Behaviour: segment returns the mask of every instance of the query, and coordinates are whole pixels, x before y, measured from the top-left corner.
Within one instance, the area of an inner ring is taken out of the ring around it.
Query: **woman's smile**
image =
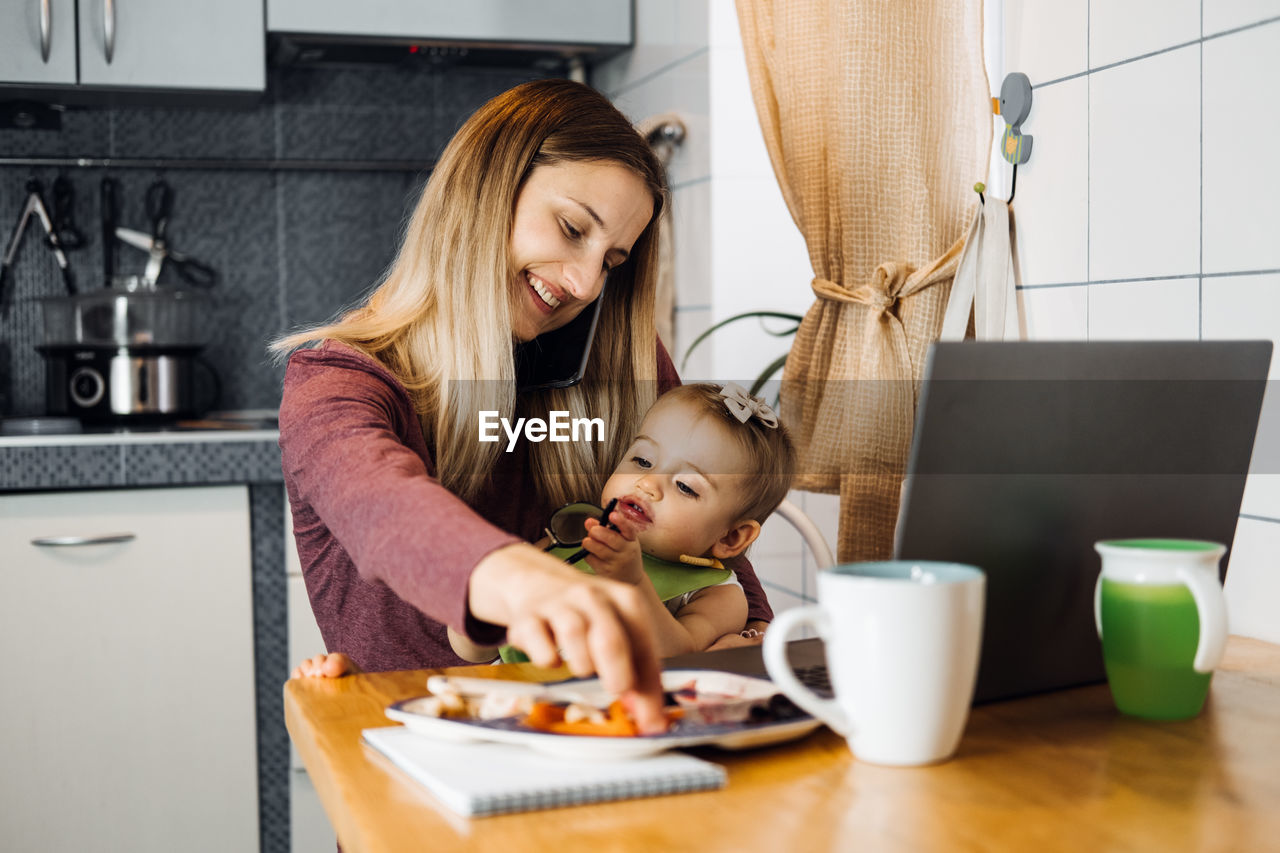
[[[518,193],[510,240],[511,269],[519,271],[513,284],[526,296],[516,299],[511,318],[513,338],[524,342],[567,324],[600,295],[609,271],[626,260],[635,243],[653,216],[654,202],[643,180],[632,170],[610,161],[564,161],[535,167]]]
[[[550,287],[541,279],[531,273],[526,273],[526,278],[531,288],[547,307],[548,313],[561,305],[562,300],[555,295]]]

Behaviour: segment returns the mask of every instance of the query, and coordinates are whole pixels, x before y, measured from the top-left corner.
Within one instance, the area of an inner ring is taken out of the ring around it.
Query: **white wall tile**
[[[771,175],[751,178],[715,178],[711,185],[711,211],[712,305],[716,321],[750,310],[771,310],[803,314],[814,300],[811,288],[812,272],[803,238],[782,201],[779,186]],[[754,321],[742,321],[715,332],[713,365],[719,378],[741,381],[755,377],[769,362],[789,349],[791,338],[772,338]],[[776,329],[786,324],[769,320],[769,328]]]
[[[794,585],[799,588],[800,582],[799,578],[800,564],[805,548],[804,542],[796,528],[779,515],[774,514],[763,525],[758,539],[751,547],[750,554],[753,560],[766,556],[783,558],[794,564],[797,578]]]
[[[1248,477],[1240,511],[1242,515],[1250,515],[1280,521],[1280,473],[1274,464],[1275,458],[1270,458],[1270,464],[1265,466],[1266,473],[1253,473]],[[1259,456],[1255,450],[1255,462]]]
[[[1230,632],[1280,644],[1280,523],[1247,519],[1241,519],[1228,558],[1228,570],[1224,589],[1227,605]]]
[[[710,107],[714,131],[712,137],[712,167],[717,177],[756,177],[773,173],[751,90],[742,46],[714,46],[710,51],[711,100]]]
[[[1033,136],[1031,160],[1019,168],[1014,205],[1021,283],[1025,285],[1082,282],[1087,279],[1089,192],[1088,169],[1089,127],[1088,80],[1082,77],[1033,91],[1032,111],[1022,128]],[[1008,196],[1001,189],[997,195]]]
[[[1004,5],[1004,73],[1019,71],[1027,75],[1033,86],[1086,71],[1088,58],[1088,0],[1060,0],[1048,3],[1043,0],[1005,0]],[[992,79],[992,95],[997,95],[1003,79]]]
[[[634,7],[634,47],[600,64],[592,72],[592,84],[612,96],[648,76],[661,73],[664,69],[707,47],[709,16],[707,0],[639,0]]]
[[[1280,158],[1276,158],[1276,141],[1280,136],[1280,111],[1273,107],[1280,85],[1280,22],[1239,32],[1204,42],[1203,189],[1204,272],[1223,272],[1257,269],[1280,269],[1280,241],[1277,228],[1280,223]]]
[[[677,306],[675,318],[676,352],[671,355],[681,377],[685,382],[714,379],[712,368],[712,347],[709,341],[700,344],[685,365],[685,359],[689,344],[700,334],[711,325],[711,309],[682,310]]]
[[[1181,279],[1089,285],[1089,339],[1096,340],[1197,339],[1199,335],[1199,295],[1197,279]]]
[[[814,599],[805,597],[793,591],[766,584],[765,590],[767,597],[774,612],[775,616],[787,610],[813,603]],[[793,639],[798,639],[813,636],[812,629],[801,629],[794,634]]]
[[[1202,334],[1205,339],[1266,339],[1280,342],[1280,274],[1267,275],[1237,276],[1205,278],[1203,282]],[[1280,360],[1273,355],[1271,374],[1272,379],[1280,379]]]
[[[713,260],[713,297],[718,311],[723,315],[754,309],[770,309],[803,313],[814,299],[811,288],[812,270],[804,238],[783,202],[777,182],[771,175],[746,178],[715,178],[711,184],[712,244]]]
[[[839,512],[839,495],[813,492],[792,491],[790,499],[795,503],[810,517],[827,539],[828,544],[834,552],[838,534]]]
[[[1203,4],[1203,35],[1208,36],[1231,29],[1256,23],[1271,18],[1280,17],[1280,0],[1209,0]]]
[[[1204,279],[1203,286],[1202,335],[1204,339],[1265,339],[1280,342],[1280,275],[1260,275]],[[1241,512],[1280,519],[1280,382],[1280,359],[1273,350],[1267,391],[1262,407],[1247,486]]]
[[[789,596],[797,601],[803,597],[801,586],[801,575],[795,557],[759,554],[753,552],[749,555],[757,576],[766,587],[767,595],[776,612],[778,608],[779,596]]]
[[[709,306],[711,298],[711,266],[709,253],[711,242],[711,202],[710,181],[704,180],[672,189],[672,233],[674,257],[674,278],[677,306]]]
[[[789,352],[793,337],[773,337],[762,330],[761,321],[746,318],[717,330],[705,344],[711,349],[713,371],[708,378],[714,381],[733,381],[747,389],[775,360]],[[788,327],[787,321],[765,320],[767,328],[780,329]],[[715,321],[733,315],[729,312],[715,314]],[[772,378],[776,380],[782,374],[779,370]]]
[[[1273,519],[1280,519],[1280,384],[1273,380],[1269,382],[1260,413],[1250,466],[1250,476],[1246,486],[1241,512]],[[1273,353],[1272,376],[1276,375],[1275,357]]]
[[[686,126],[686,137],[668,166],[668,180],[672,186],[707,177],[710,170],[711,129],[710,124],[708,57],[706,51],[696,54],[635,86],[625,89],[612,97],[616,106],[635,123],[662,113],[675,113]]]
[[[1200,167],[1199,46],[1167,53],[1090,75],[1090,195],[1089,264],[1091,280],[1188,274],[1199,271],[1199,208],[1195,186]]]
[[[1089,11],[1089,65],[1094,68],[1196,40],[1200,37],[1200,0],[1091,0]]]
[[[1026,329],[1026,338],[1033,340],[1086,340],[1089,335],[1088,318],[1089,298],[1089,288],[1083,284],[1077,286],[1025,289],[1018,291],[1019,303]]]
[[[799,552],[789,553],[771,553],[753,548],[749,554],[752,565],[761,581],[769,584],[768,596],[775,607],[777,606],[773,589],[785,590],[795,596],[803,596],[803,580],[802,559]]]
[[[708,42],[712,49],[725,46],[735,46],[740,50],[742,44],[739,20],[737,14],[735,0],[708,0]]]

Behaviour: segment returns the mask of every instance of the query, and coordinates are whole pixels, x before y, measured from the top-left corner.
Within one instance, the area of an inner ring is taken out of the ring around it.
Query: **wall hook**
[[[1015,166],[1028,161],[1032,150],[1033,136],[1021,133],[1021,126],[1029,114],[1032,103],[1032,89],[1028,77],[1020,72],[1014,72],[1006,76],[1002,84],[1000,97],[993,100],[993,112],[1003,117],[1007,125],[1002,138],[1001,152],[1005,160]]]
[[[1021,133],[1021,126],[1029,114],[1032,101],[1032,87],[1026,75],[1020,72],[1013,72],[1005,77],[1002,83],[1000,96],[992,99],[992,112],[1005,118],[1006,127],[1001,140],[1001,154],[1013,167],[1010,194],[1005,203],[1012,204],[1016,190],[1017,165],[1029,161],[1033,140],[1033,136]],[[985,204],[985,184],[978,183],[973,187],[979,196],[980,203]]]

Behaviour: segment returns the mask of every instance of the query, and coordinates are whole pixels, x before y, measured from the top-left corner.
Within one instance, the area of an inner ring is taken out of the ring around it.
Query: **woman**
[[[482,645],[506,638],[544,667],[564,661],[576,675],[598,672],[610,689],[639,697],[637,722],[657,724],[658,670],[636,588],[583,575],[531,546],[552,509],[597,493],[656,395],[679,381],[656,337],[653,319],[657,224],[666,196],[665,178],[649,147],[608,100],[591,88],[565,80],[544,80],[518,86],[487,103],[465,123],[443,153],[415,210],[397,259],[368,302],[331,324],[286,337],[274,346],[280,352],[311,343],[290,357],[280,415],[284,472],[307,589],[324,641],[368,671],[461,664],[448,645],[446,624]],[[516,395],[515,345],[567,324],[600,294],[609,279],[584,380],[576,387]],[[511,453],[504,442],[479,441],[477,413],[490,410],[510,419],[546,416],[554,410],[602,419],[607,428],[602,442],[520,442]],[[742,574],[755,619],[768,621],[772,612],[748,566]]]

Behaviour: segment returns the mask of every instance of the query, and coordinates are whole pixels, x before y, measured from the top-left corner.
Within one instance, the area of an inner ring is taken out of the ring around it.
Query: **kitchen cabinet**
[[[293,534],[292,512],[286,495],[284,513],[287,595],[287,615],[288,665],[290,670],[304,659],[327,652],[310,605]],[[328,821],[315,789],[307,775],[304,763],[291,741],[290,746],[290,817],[292,850],[298,852],[334,849],[337,837]]]
[[[6,691],[0,714],[0,838],[12,850],[249,851],[259,846],[250,524],[247,486],[231,486],[0,494],[0,648],[4,648],[6,682],[41,686],[35,694]]]
[[[293,533],[293,520],[289,502],[286,495],[284,513],[286,586],[287,590],[287,629],[288,665],[290,670],[304,659],[326,653],[326,648],[311,608]],[[301,759],[291,744],[291,769],[301,771],[303,767]]]
[[[370,0],[358,4],[344,0],[267,0],[267,30],[279,33],[368,39],[387,38],[402,41],[420,40],[443,43],[473,43],[479,46],[537,47],[554,45],[599,46],[629,46],[632,41],[632,1],[626,0],[508,0]]]
[[[141,90],[218,90],[265,91],[265,36],[263,7],[260,0],[93,0],[12,0],[7,5],[5,26],[0,27],[0,98],[7,89],[27,90],[49,88]]]

